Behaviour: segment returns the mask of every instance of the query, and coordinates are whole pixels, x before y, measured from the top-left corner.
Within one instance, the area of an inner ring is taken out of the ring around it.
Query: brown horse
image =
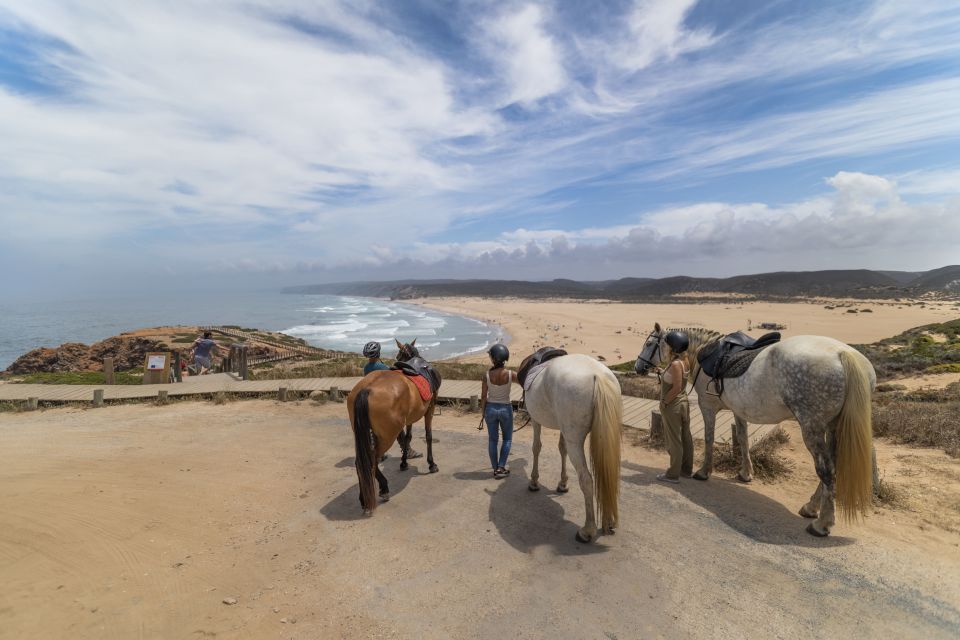
[[[360,501],[364,515],[371,515],[377,504],[374,488],[374,477],[379,485],[379,498],[386,502],[389,498],[388,481],[379,468],[379,461],[396,440],[402,447],[401,471],[407,469],[413,423],[424,417],[427,446],[427,458],[430,474],[439,471],[432,454],[432,420],[436,402],[436,393],[427,401],[422,400],[419,390],[409,377],[396,371],[379,370],[366,375],[351,391],[347,398],[348,415],[355,437],[355,461],[360,487]],[[397,343],[399,350],[397,362],[405,362],[419,357],[414,340],[408,344]]]

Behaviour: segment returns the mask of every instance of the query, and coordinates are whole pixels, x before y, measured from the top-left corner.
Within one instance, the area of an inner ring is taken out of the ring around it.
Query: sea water
[[[405,343],[414,339],[422,355],[433,361],[482,351],[495,342],[508,339],[502,328],[474,319],[404,303],[360,297],[294,294],[274,292],[233,293],[222,292],[206,294],[186,293],[38,302],[0,303],[0,371],[23,353],[38,347],[54,347],[66,342],[92,343],[133,329],[173,325],[236,325],[282,332],[303,339],[313,346],[358,353],[366,342],[374,340],[382,343],[385,358],[396,353],[395,338]]]

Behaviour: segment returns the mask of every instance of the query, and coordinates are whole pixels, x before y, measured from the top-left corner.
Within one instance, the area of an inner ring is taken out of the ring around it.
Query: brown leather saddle
[[[394,364],[393,369],[398,370],[409,376],[423,376],[430,384],[430,389],[435,398],[442,382],[442,379],[439,373],[426,360],[418,356],[406,361],[398,361]]]

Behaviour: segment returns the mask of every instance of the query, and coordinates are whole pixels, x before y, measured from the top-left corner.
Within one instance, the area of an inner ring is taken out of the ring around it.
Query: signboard
[[[152,353],[147,353],[145,357],[143,384],[165,384],[169,383],[170,369],[170,354],[166,352],[154,352]]]

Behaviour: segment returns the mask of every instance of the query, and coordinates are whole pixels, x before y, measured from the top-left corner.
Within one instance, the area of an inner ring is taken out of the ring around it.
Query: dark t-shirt
[[[195,341],[195,355],[200,357],[209,358],[213,349],[216,345],[216,342],[211,339],[203,338]]]
[[[368,362],[364,367],[363,371],[364,375],[366,375],[374,371],[379,370],[387,370],[391,369],[380,360],[373,362]]]

